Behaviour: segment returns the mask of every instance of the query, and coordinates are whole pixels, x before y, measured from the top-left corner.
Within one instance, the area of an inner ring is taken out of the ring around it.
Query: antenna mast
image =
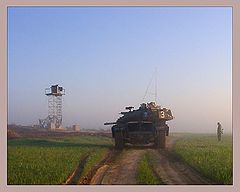
[[[151,93],[152,97],[154,94],[154,99],[156,104],[157,102],[157,66],[155,70],[156,71],[154,71],[150,81],[145,92],[144,96],[142,100],[143,103],[148,93],[150,85],[151,85],[155,75],[155,91]]]
[[[155,73],[155,103],[157,103],[157,68],[156,66]]]

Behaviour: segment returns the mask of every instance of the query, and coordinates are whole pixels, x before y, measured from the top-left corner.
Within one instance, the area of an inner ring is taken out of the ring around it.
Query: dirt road
[[[136,184],[136,174],[138,161],[140,160],[142,156],[146,151],[147,150],[141,149],[129,149],[122,152],[114,163],[109,165],[105,165],[98,170],[95,176],[91,179],[91,184]]]
[[[155,171],[155,172],[161,179],[164,184],[175,185],[186,185],[193,184],[191,185],[208,184],[212,184],[204,178],[200,176],[200,174],[195,171],[172,155],[165,151],[162,151],[150,150],[150,153],[153,158],[152,161],[153,167]]]
[[[148,150],[152,157],[152,162],[151,162],[155,171],[155,172],[162,181],[164,184],[173,185],[199,185],[203,185],[212,184],[211,182],[204,178],[197,172],[184,163],[172,153],[171,152],[173,149],[176,142],[181,136],[182,135],[176,135],[171,137],[167,137],[166,143],[166,145],[167,143],[166,150]]]
[[[214,184],[202,177],[198,173],[182,162],[171,153],[171,151],[176,141],[180,137],[176,136],[174,137],[167,137],[167,150],[156,150],[150,147],[144,148],[131,148],[124,150],[114,162],[107,164],[103,165],[96,173],[91,180],[91,184],[125,184],[132,185],[136,184],[136,178],[137,166],[139,161],[144,154],[148,152],[152,157],[152,164],[155,172],[158,177],[162,180],[164,184],[175,185]]]

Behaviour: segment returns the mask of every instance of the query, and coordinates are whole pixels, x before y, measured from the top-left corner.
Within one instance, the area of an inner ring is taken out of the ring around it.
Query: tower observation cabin
[[[65,89],[62,89],[64,88],[59,86],[59,85],[53,85],[49,88],[46,88],[45,91],[45,95],[50,96],[60,96],[65,95]]]

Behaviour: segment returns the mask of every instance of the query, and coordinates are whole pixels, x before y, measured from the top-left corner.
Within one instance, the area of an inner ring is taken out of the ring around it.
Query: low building
[[[73,131],[80,131],[80,125],[73,125]]]

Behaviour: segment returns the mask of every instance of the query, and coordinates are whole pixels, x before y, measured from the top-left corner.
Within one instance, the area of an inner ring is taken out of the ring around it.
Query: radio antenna
[[[147,93],[148,95],[149,88],[152,83],[154,76],[155,78],[155,92],[150,94],[154,95],[154,99],[157,104],[157,69],[156,67],[155,72],[153,72],[153,74],[148,85],[143,98],[142,101],[143,103],[146,98]]]
[[[155,69],[155,103],[157,103],[157,66]]]

